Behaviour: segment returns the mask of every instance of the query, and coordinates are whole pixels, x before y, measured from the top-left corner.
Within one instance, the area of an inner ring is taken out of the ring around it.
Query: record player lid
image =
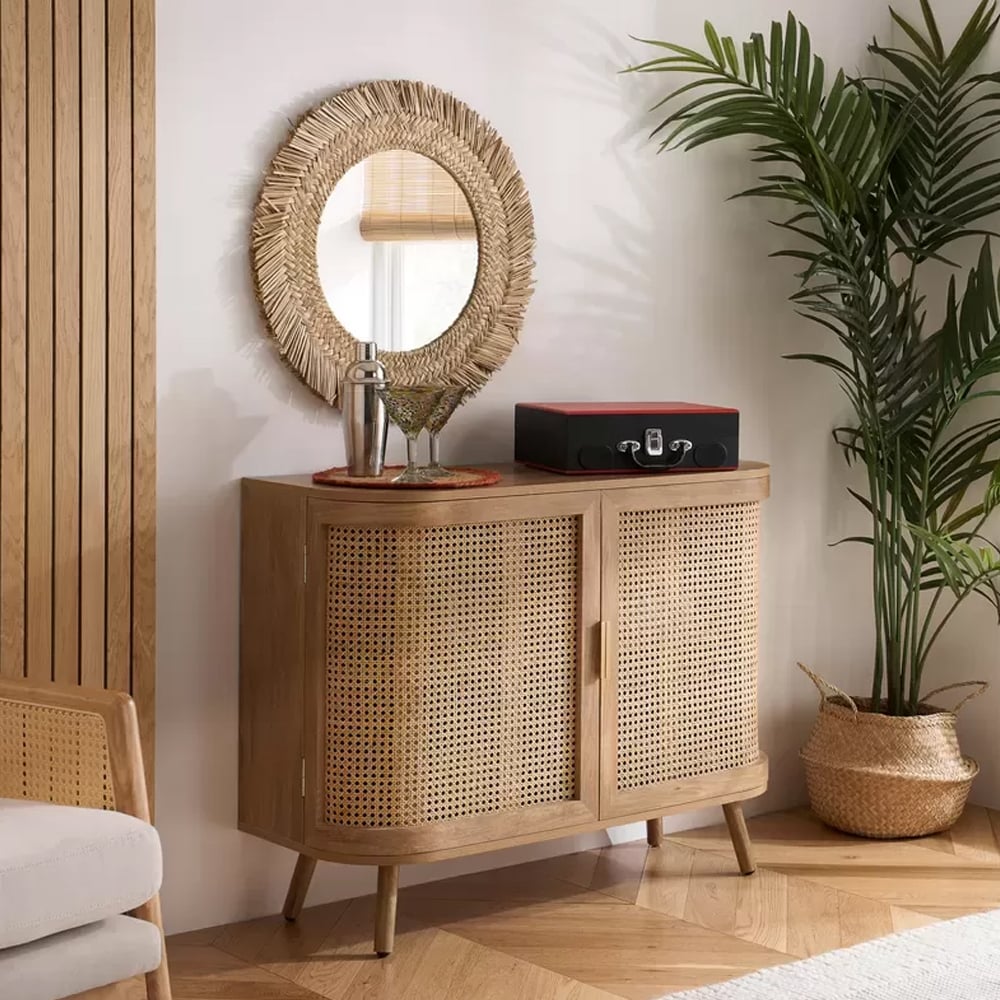
[[[733,408],[677,401],[662,401],[660,402],[565,402],[517,403],[517,407],[524,407],[568,415],[633,415],[656,414],[697,413],[739,413]]]

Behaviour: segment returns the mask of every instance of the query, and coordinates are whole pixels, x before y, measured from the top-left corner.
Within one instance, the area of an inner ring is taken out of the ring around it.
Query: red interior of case
[[[570,415],[586,415],[590,414],[625,415],[693,413],[737,413],[737,409],[677,401],[659,402],[572,402],[520,403],[519,406]]]

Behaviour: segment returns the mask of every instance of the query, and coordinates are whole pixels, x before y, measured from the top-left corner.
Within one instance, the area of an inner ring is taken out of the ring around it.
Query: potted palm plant
[[[751,137],[762,177],[742,195],[772,199],[790,247],[778,254],[801,263],[800,286],[791,299],[800,314],[823,329],[829,346],[790,357],[824,366],[837,379],[852,407],[852,421],[833,432],[848,462],[864,471],[863,486],[850,491],[869,518],[870,532],[847,540],[866,546],[871,555],[875,628],[871,696],[852,698],[810,673],[821,690],[820,717],[803,752],[812,807],[827,823],[869,836],[921,835],[949,827],[959,816],[978,765],[959,754],[954,713],[934,708],[922,681],[938,639],[963,601],[980,596],[1000,612],[1000,551],[983,530],[1000,499],[998,387],[992,378],[1000,373],[1000,297],[985,219],[1000,208],[1000,161],[986,151],[1000,134],[1000,75],[975,68],[998,25],[995,0],[979,3],[954,45],[946,46],[929,0],[920,0],[922,18],[917,24],[890,10],[903,46],[870,45],[881,70],[876,77],[852,78],[842,70],[831,75],[813,50],[809,31],[792,16],[738,45],[707,22],[705,52],[664,41],[641,40],[658,51],[630,72],[684,74],[658,105],[666,115],[655,131],[662,149],[693,148],[735,136]],[[922,284],[928,265],[953,269],[940,320],[933,320]],[[980,247],[976,263],[964,268],[954,261],[959,242],[972,236]]]

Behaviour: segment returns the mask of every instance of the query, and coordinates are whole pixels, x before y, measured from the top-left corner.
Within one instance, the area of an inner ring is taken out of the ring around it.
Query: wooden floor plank
[[[689,878],[690,882],[684,911],[682,916],[685,921],[735,937],[738,885],[742,878],[734,861],[708,852],[696,852]]]
[[[652,853],[643,842],[624,844],[606,848],[601,851],[589,887],[596,891],[626,902],[634,903],[640,889],[647,859]]]
[[[801,958],[811,957],[840,947],[841,941],[838,893],[821,885],[816,885],[797,879],[790,879],[788,884],[787,909],[787,952]]]
[[[440,932],[438,928],[421,926],[401,911],[398,916],[394,951],[388,960],[379,959],[372,951],[372,929],[374,925],[375,897],[365,897],[352,901],[320,945],[306,958],[288,963],[295,982],[328,1000],[352,1000],[356,997],[403,998],[407,996],[424,955]]]
[[[735,934],[741,938],[784,953],[788,953],[788,877],[765,869],[759,869],[754,876],[741,878],[738,887]]]
[[[894,933],[915,929],[937,922],[936,918],[926,914],[896,906],[890,906],[890,911]]]
[[[540,876],[560,879],[583,888],[591,888],[603,851],[601,848],[554,857],[523,865],[525,869],[537,872]]]
[[[806,810],[793,810],[789,812],[755,817],[747,822],[758,863],[765,866],[780,866],[782,870],[807,869],[814,866],[939,869],[997,868],[999,855],[995,857],[982,850],[983,837],[982,820],[974,818],[968,821],[975,832],[960,829],[954,832],[967,838],[962,849],[942,850],[940,837],[910,839],[901,841],[870,840],[841,833],[826,826]],[[732,848],[726,826],[721,825],[671,835],[670,840],[690,848],[731,855]]]
[[[692,870],[698,852],[666,840],[662,846],[650,854],[636,901],[638,906],[654,910],[679,919],[683,918],[686,908]]]
[[[178,1000],[252,1000],[316,1000],[316,994],[288,980],[270,973],[211,946],[185,945],[171,941],[168,945],[171,964],[171,974],[174,998]]]
[[[894,922],[892,907],[880,901],[868,899],[857,895],[839,892],[837,896],[840,933],[839,947],[847,947],[877,938],[886,936],[894,932]]]
[[[1000,848],[994,833],[989,810],[976,806],[969,806],[950,833],[950,837],[956,857],[979,866],[1000,867]]]
[[[616,995],[581,983],[510,956],[497,952],[445,931],[439,931],[419,963],[406,1000],[467,1000],[472,997],[499,1000],[517,996],[537,1000],[614,1000]]]
[[[258,965],[268,971],[295,980],[303,962],[307,964],[328,939],[351,905],[350,899],[304,910],[295,922],[288,922],[280,915],[262,920],[247,922],[227,928],[214,940],[216,947]]]
[[[995,842],[997,845],[998,852],[1000,852],[1000,811],[991,809],[987,809]]]
[[[640,998],[659,996],[667,992],[725,980],[752,970],[786,961],[786,955],[640,907],[618,904],[599,908],[588,904],[560,902],[507,906],[494,902],[425,899],[411,902],[419,919],[444,928],[460,936],[566,976],[622,996]]]
[[[634,903],[639,891],[647,858],[647,845],[643,842],[634,842],[560,856],[518,866],[527,874],[533,874],[546,879],[553,878],[568,882],[578,887],[611,896],[620,901]]]
[[[620,901],[608,894],[549,876],[532,864],[509,867],[411,886],[402,892],[402,897],[474,900],[534,901],[547,902],[558,900],[613,905]]]
[[[932,913],[944,908],[956,915],[969,914],[1000,907],[1000,878],[994,873],[946,870],[937,872],[927,868],[886,871],[873,868],[867,869],[844,870],[833,867],[822,868],[817,866],[806,870],[800,868],[790,869],[784,872],[829,888],[881,901],[886,904]]]
[[[800,809],[753,820],[759,853],[768,859],[752,877],[740,876],[724,828],[675,835],[653,850],[642,843],[620,845],[406,888],[400,894],[396,948],[388,959],[380,960],[372,953],[373,897],[309,907],[294,924],[275,916],[183,934],[168,940],[176,1000],[479,1000],[648,1000],[971,912],[1000,907],[1000,872],[993,860],[998,814],[973,809],[951,834],[935,838],[934,843],[866,841],[831,831]]]

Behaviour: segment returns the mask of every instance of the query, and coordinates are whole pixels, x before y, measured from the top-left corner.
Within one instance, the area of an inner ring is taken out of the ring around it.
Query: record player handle
[[[651,463],[643,461],[641,457],[642,445],[639,441],[633,440],[620,441],[617,445],[617,450],[622,453],[629,454],[635,464],[643,469],[652,470],[665,470],[673,468],[679,465],[693,448],[693,443],[686,439],[679,439],[668,442],[666,460],[662,463]]]

